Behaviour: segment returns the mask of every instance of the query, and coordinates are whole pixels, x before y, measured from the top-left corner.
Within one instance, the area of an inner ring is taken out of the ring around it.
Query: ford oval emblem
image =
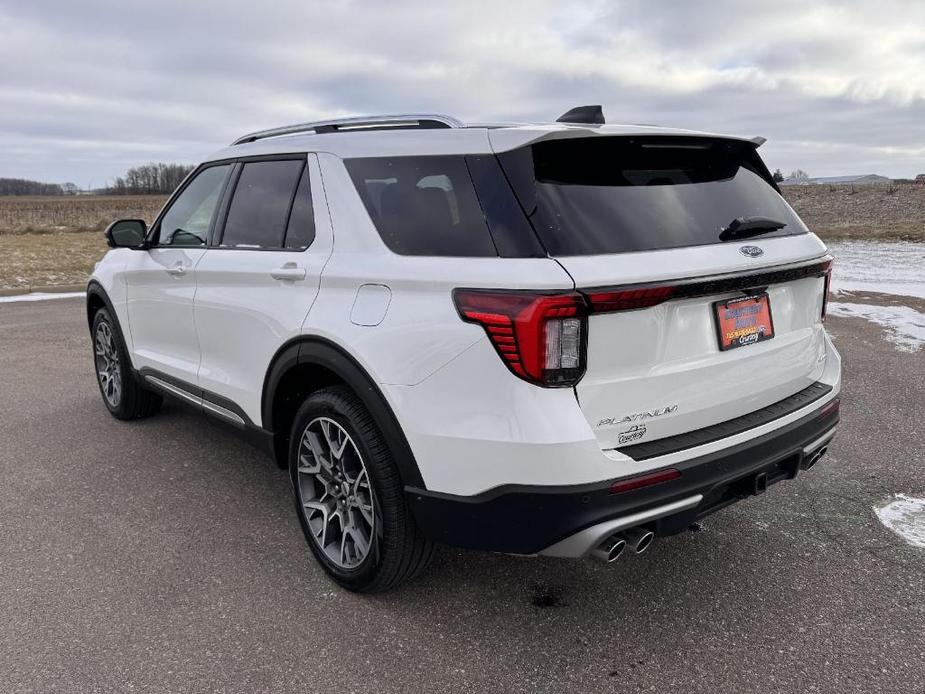
[[[739,247],[739,252],[747,257],[756,258],[763,255],[764,251],[759,247],[751,245],[747,245]]]

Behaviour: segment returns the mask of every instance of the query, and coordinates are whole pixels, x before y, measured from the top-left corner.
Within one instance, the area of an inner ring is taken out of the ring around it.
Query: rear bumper
[[[510,553],[582,557],[604,538],[624,527],[644,525],[660,536],[680,532],[693,522],[728,505],[762,491],[773,483],[796,477],[814,453],[829,443],[839,419],[837,397],[796,421],[745,442],[669,466],[681,472],[681,477],[664,483],[618,494],[609,493],[610,482],[565,486],[503,486],[475,496],[457,496],[408,487],[407,498],[419,526],[431,539],[460,547]]]

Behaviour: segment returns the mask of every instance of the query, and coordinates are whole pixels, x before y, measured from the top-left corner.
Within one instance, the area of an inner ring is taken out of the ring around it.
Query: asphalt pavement
[[[172,404],[154,418],[129,424],[112,419],[102,405],[92,371],[90,343],[81,299],[0,305],[0,692],[440,692],[637,692],[925,692],[925,550],[907,544],[879,523],[871,507],[896,492],[925,497],[925,351],[901,352],[884,339],[883,329],[860,318],[828,319],[845,361],[842,425],[827,457],[810,472],[708,518],[700,531],[657,541],[647,553],[612,564],[504,556],[442,548],[426,576],[391,593],[369,597],[342,592],[316,567],[295,520],[287,476],[225,426]]]

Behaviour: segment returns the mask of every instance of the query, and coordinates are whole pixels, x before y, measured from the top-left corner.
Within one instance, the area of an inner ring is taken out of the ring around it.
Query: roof
[[[464,124],[447,116],[384,116],[327,121],[258,132],[238,138],[237,143],[211,154],[207,161],[263,155],[308,152],[329,153],[342,158],[381,156],[460,154],[485,154],[511,150],[540,140],[577,137],[614,136],[676,136],[722,138],[750,142],[756,146],[764,142],[762,138],[744,138],[697,131],[646,125],[611,125],[544,123],[482,123]],[[453,124],[432,124],[407,127],[408,120],[430,121],[442,119]],[[402,127],[387,127],[389,118]],[[350,123],[342,129],[337,129],[341,123]],[[380,124],[373,126],[363,125],[372,122]]]

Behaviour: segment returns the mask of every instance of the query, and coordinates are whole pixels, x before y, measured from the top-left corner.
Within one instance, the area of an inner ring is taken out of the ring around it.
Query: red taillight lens
[[[625,311],[651,307],[669,300],[675,294],[675,286],[667,286],[650,287],[599,291],[591,290],[586,292],[592,312],[599,313]]]
[[[666,482],[680,478],[682,474],[679,470],[672,468],[667,468],[658,471],[616,481],[610,487],[609,494],[615,494],[630,491],[644,487]]]
[[[830,262],[824,276],[824,292],[821,313],[821,319],[824,323],[826,317],[832,271]]]
[[[571,386],[579,381],[585,370],[586,319],[587,309],[584,297],[578,293],[548,294],[527,291],[459,290],[454,291],[454,301],[463,320],[481,325],[504,362],[518,376],[534,383],[545,386]]]

